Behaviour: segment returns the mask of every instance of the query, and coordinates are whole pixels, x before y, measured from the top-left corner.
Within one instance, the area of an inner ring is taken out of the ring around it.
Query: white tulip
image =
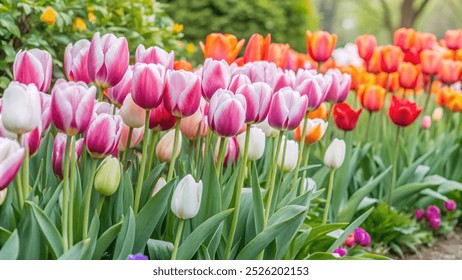
[[[203,185],[201,180],[196,183],[192,175],[188,174],[180,181],[173,194],[171,205],[171,209],[174,214],[179,218],[184,219],[189,219],[195,217],[199,211],[201,202]]]
[[[299,151],[299,147],[297,142],[293,140],[289,140],[284,137],[283,136],[283,140],[281,144],[281,151],[283,151],[279,153],[278,160],[278,165],[283,171],[288,172],[294,169],[297,163]],[[284,163],[282,163],[283,154],[285,142],[287,139],[286,155],[285,153]]]
[[[336,169],[340,167],[342,165],[345,158],[345,154],[346,146],[344,141],[336,138],[332,142],[327,149],[324,156],[324,164],[332,169]]]
[[[260,159],[263,155],[265,148],[265,133],[259,128],[255,127],[251,127],[250,132],[249,144],[248,151],[248,160],[253,161]],[[245,143],[246,133],[242,133],[237,136],[237,138],[239,149],[240,154],[243,155],[245,147]]]
[[[315,191],[317,189],[317,185],[316,181],[311,178],[307,177],[304,181],[303,188],[303,192],[310,191]]]
[[[268,122],[268,121],[267,117],[264,121],[259,123],[255,124],[255,127],[259,128],[264,132],[267,137],[273,138],[279,135],[279,131],[271,127]]]
[[[152,197],[156,195],[167,183],[165,179],[166,178],[160,177],[162,178],[158,179],[157,183],[156,183],[152,192]]]

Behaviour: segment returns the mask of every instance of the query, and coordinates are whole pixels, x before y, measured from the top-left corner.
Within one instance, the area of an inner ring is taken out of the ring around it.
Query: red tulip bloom
[[[399,47],[404,51],[402,52],[406,52],[410,50],[414,44],[416,37],[416,32],[414,29],[410,28],[400,28],[395,31],[394,36],[394,45],[395,45]]]
[[[256,61],[265,60],[267,56],[269,46],[271,42],[271,34],[269,34],[264,38],[262,35],[258,34],[253,34],[249,40],[244,54],[244,63]]]
[[[380,56],[380,61],[381,69],[383,72],[390,73],[396,72],[403,58],[403,54],[400,48],[399,47],[388,45],[390,46],[385,46],[381,49]]]
[[[350,131],[354,129],[356,127],[358,119],[362,111],[362,109],[357,110],[359,111],[354,111],[348,103],[340,103],[342,104],[338,104],[334,105],[333,109],[333,113],[334,121],[337,127],[342,130],[346,131]]]
[[[414,122],[421,113],[422,109],[418,107],[416,103],[404,98],[400,98],[396,96],[392,96],[391,102],[389,108],[388,114],[393,123],[399,126],[404,127],[408,126]]]
[[[356,41],[356,44],[358,49],[358,53],[359,55],[363,60],[368,61],[371,59],[375,49],[377,45],[377,42],[375,36],[373,35],[364,34],[364,35],[359,36]]]
[[[416,66],[415,65],[411,63],[406,62],[400,65],[402,66],[399,69],[399,83],[402,88],[409,89],[414,89],[416,86],[419,79],[419,77],[421,73],[420,67]]]

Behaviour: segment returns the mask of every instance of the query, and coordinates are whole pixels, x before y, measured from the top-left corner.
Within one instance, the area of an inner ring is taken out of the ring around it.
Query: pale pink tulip
[[[160,162],[170,162],[172,158],[174,141],[175,131],[171,130],[165,134],[159,141],[156,147],[156,155]],[[182,143],[182,139],[181,134],[180,132],[180,136],[178,139],[178,149],[177,149],[175,157],[177,158],[179,156],[181,149]]]
[[[74,44],[70,43],[66,46],[64,57],[64,71],[68,80],[73,81],[80,81],[84,82],[88,84],[91,82],[88,72],[88,65],[87,65],[90,46],[90,41],[85,39],[81,39]]]
[[[123,124],[118,149],[121,153],[127,149],[129,129],[129,126]],[[139,127],[141,128],[134,128],[133,130],[131,139],[130,144],[130,148],[132,148],[136,146],[140,143],[143,138],[144,132],[144,127]]]
[[[136,63],[148,63],[159,64],[163,65],[166,69],[173,70],[174,62],[174,52],[172,51],[169,53],[163,49],[158,47],[149,47],[147,50],[144,45],[140,44],[136,49],[135,60]]]
[[[306,95],[300,96],[299,92],[293,90],[289,88],[283,88],[274,94],[270,108],[270,111],[268,117],[268,121],[269,125],[276,129],[283,131],[295,129],[300,123],[305,115],[308,102]]]
[[[138,128],[144,126],[146,114],[144,109],[136,104],[133,100],[131,94],[128,94],[124,101],[122,106],[120,109],[119,113],[123,120],[125,124],[129,126],[129,127]]]

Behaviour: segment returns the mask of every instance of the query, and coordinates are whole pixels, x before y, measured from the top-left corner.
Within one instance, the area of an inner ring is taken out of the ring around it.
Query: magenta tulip
[[[210,101],[210,105],[208,115],[208,122],[210,129],[220,136],[227,137],[237,135],[243,126],[245,120],[246,104],[244,96],[240,95],[234,95],[231,91],[220,89],[215,94]]]
[[[149,124],[149,128],[156,131],[165,131],[170,129],[175,125],[177,120],[176,117],[171,114],[165,109],[164,102],[162,102],[159,106],[151,110],[150,115]]]
[[[13,180],[22,164],[24,157],[24,148],[21,148],[16,141],[4,138],[0,138],[0,191],[6,188],[11,182]]]
[[[93,86],[89,88],[84,82],[66,82],[63,80],[58,80],[55,85],[52,91],[51,112],[51,117],[54,124],[58,129],[68,135],[73,136],[86,131],[92,118],[95,101],[96,88]]]
[[[88,84],[91,82],[88,72],[88,58],[90,46],[90,41],[85,39],[81,39],[74,44],[69,43],[65,49],[64,60],[64,71],[68,80],[73,81],[80,81],[84,82]]]
[[[245,97],[247,106],[246,110],[246,114],[245,123],[251,124],[252,123],[257,123],[261,122],[266,119],[268,114],[271,102],[272,96],[272,89],[267,83],[261,82],[251,84],[246,84],[240,87],[236,92],[237,95],[242,95]]]
[[[93,120],[85,134],[85,143],[88,153],[94,158],[103,158],[112,154],[117,147],[118,146],[122,130],[123,123],[120,116],[109,115],[104,113],[99,115]]]
[[[268,121],[269,125],[276,129],[283,131],[295,129],[301,122],[306,112],[308,101],[307,96],[300,96],[299,92],[293,90],[289,88],[283,88],[274,94],[271,104],[270,109],[268,116]]]
[[[34,83],[40,92],[47,92],[50,87],[53,69],[52,58],[50,54],[46,51],[37,49],[32,49],[28,51],[19,51],[16,55],[15,60],[13,66],[13,72],[14,80],[24,84]]]
[[[165,82],[165,69],[163,65],[157,64],[150,64],[138,63],[134,65],[134,70],[132,84],[132,97],[135,103],[139,106],[146,110],[152,109],[160,105],[162,101],[163,94]]]
[[[88,57],[88,73],[91,80],[98,86],[104,88],[109,88],[118,84],[123,77],[129,65],[129,52],[127,39],[123,37],[118,38],[112,34],[105,34],[101,38],[99,32],[94,34],[91,42]]]
[[[245,84],[251,84],[249,77],[243,74],[238,74],[234,76],[233,76],[230,83],[227,89],[235,93],[239,87],[240,87]]]
[[[451,212],[455,211],[457,207],[457,205],[455,201],[451,199],[446,201],[445,202],[444,200],[443,205],[446,211]]]
[[[337,69],[329,69],[325,75],[332,77],[332,82],[329,90],[324,101],[336,103],[340,103],[344,102],[348,95],[350,89],[351,83],[351,76],[345,73],[343,74]]]
[[[363,247],[368,246],[371,242],[371,238],[367,231],[360,227],[354,230],[354,238],[356,243],[361,246]]]
[[[166,77],[166,84],[164,94],[164,101],[165,109],[171,114],[177,117],[185,117],[190,116],[198,110],[201,97],[201,87],[200,78],[194,73],[182,70],[177,71],[168,71]]]
[[[127,70],[122,79],[117,85],[108,89],[108,96],[111,102],[115,105],[120,108],[124,102],[125,99],[127,95],[131,93],[132,89],[133,67],[128,67]]]
[[[42,138],[42,134],[41,123],[39,126],[30,132],[27,133],[23,135],[21,139],[23,148],[24,147],[28,147],[29,149],[29,156],[31,157],[36,154],[40,146]]]
[[[223,60],[214,60],[208,57],[205,61],[203,66],[201,70],[202,96],[209,102],[216,91],[220,89],[227,89],[230,83],[231,78],[231,74],[229,65]]]
[[[333,251],[333,255],[337,257],[343,257],[347,255],[348,253],[348,251],[344,248],[340,246],[338,247]]]
[[[51,116],[50,112],[51,104],[51,99],[52,99],[51,95],[40,92],[41,108],[41,119],[42,133],[46,132],[49,128],[51,123]]]
[[[144,45],[140,44],[136,49],[135,60],[136,63],[147,63],[158,64],[163,65],[166,69],[173,70],[174,60],[174,52],[172,51],[169,53],[163,49],[158,47],[149,47],[147,50]]]
[[[63,177],[63,157],[65,152],[65,148],[67,139],[66,135],[62,133],[58,133],[54,140],[52,158],[52,167],[55,174],[57,178],[61,180]],[[75,151],[77,160],[80,160],[83,144],[83,138],[75,142]]]
[[[308,110],[313,110],[318,108],[325,100],[331,86],[332,78],[331,76],[324,76],[315,72],[311,70],[299,70],[297,74],[296,79],[294,85],[295,90],[299,91],[301,95],[306,95],[308,99]]]

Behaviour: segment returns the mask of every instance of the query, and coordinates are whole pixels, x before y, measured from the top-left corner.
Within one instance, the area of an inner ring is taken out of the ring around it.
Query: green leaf
[[[261,232],[263,228],[264,219],[264,215],[263,210],[264,209],[259,180],[258,177],[258,170],[257,170],[255,162],[254,161],[253,166],[253,167],[251,171],[251,175],[250,182],[252,190],[253,205],[253,209],[255,225],[256,232],[257,234]]]
[[[97,242],[97,239],[100,226],[100,223],[98,215],[94,215],[89,229],[88,236],[89,238],[84,241],[88,242],[88,246],[86,246],[81,258],[83,260],[91,260],[93,254],[94,254]]]
[[[435,186],[431,183],[425,183],[415,182],[417,183],[412,183],[401,186],[395,189],[393,195],[393,205],[399,203],[403,200],[408,198],[413,195],[418,193],[422,190],[432,186]]]
[[[104,232],[101,236],[97,241],[95,250],[94,251],[92,259],[94,260],[99,259],[102,257],[106,249],[107,249],[117,236],[121,229],[123,221],[120,222],[112,226]]]
[[[414,161],[411,165],[400,172],[400,175],[396,183],[397,186],[402,185],[408,181],[414,173],[418,166],[422,164],[434,151],[434,149],[432,149]]]
[[[68,251],[61,255],[58,260],[81,260],[85,250],[88,245],[88,242],[84,241],[81,241],[75,245]]]
[[[430,196],[443,201],[447,201],[448,199],[448,197],[437,192],[431,189],[425,189],[420,193],[422,194]]]
[[[1,249],[0,252],[0,260],[15,260],[18,258],[20,249],[19,246],[19,242],[20,242],[17,230],[13,231],[13,232],[10,237]]]
[[[170,242],[168,242],[160,240],[149,239],[147,243],[148,250],[149,252],[150,260],[168,260],[171,258],[171,254],[173,250],[174,245]]]
[[[347,223],[336,223],[332,224],[320,225],[312,228],[310,233],[307,239],[306,238],[305,246],[315,241],[319,238],[324,236],[328,233],[334,231],[338,229],[341,229],[348,225]]]
[[[132,252],[135,239],[135,222],[134,213],[131,207],[127,216],[125,216],[121,231],[117,239],[113,258],[119,260],[126,260],[128,256]]]

